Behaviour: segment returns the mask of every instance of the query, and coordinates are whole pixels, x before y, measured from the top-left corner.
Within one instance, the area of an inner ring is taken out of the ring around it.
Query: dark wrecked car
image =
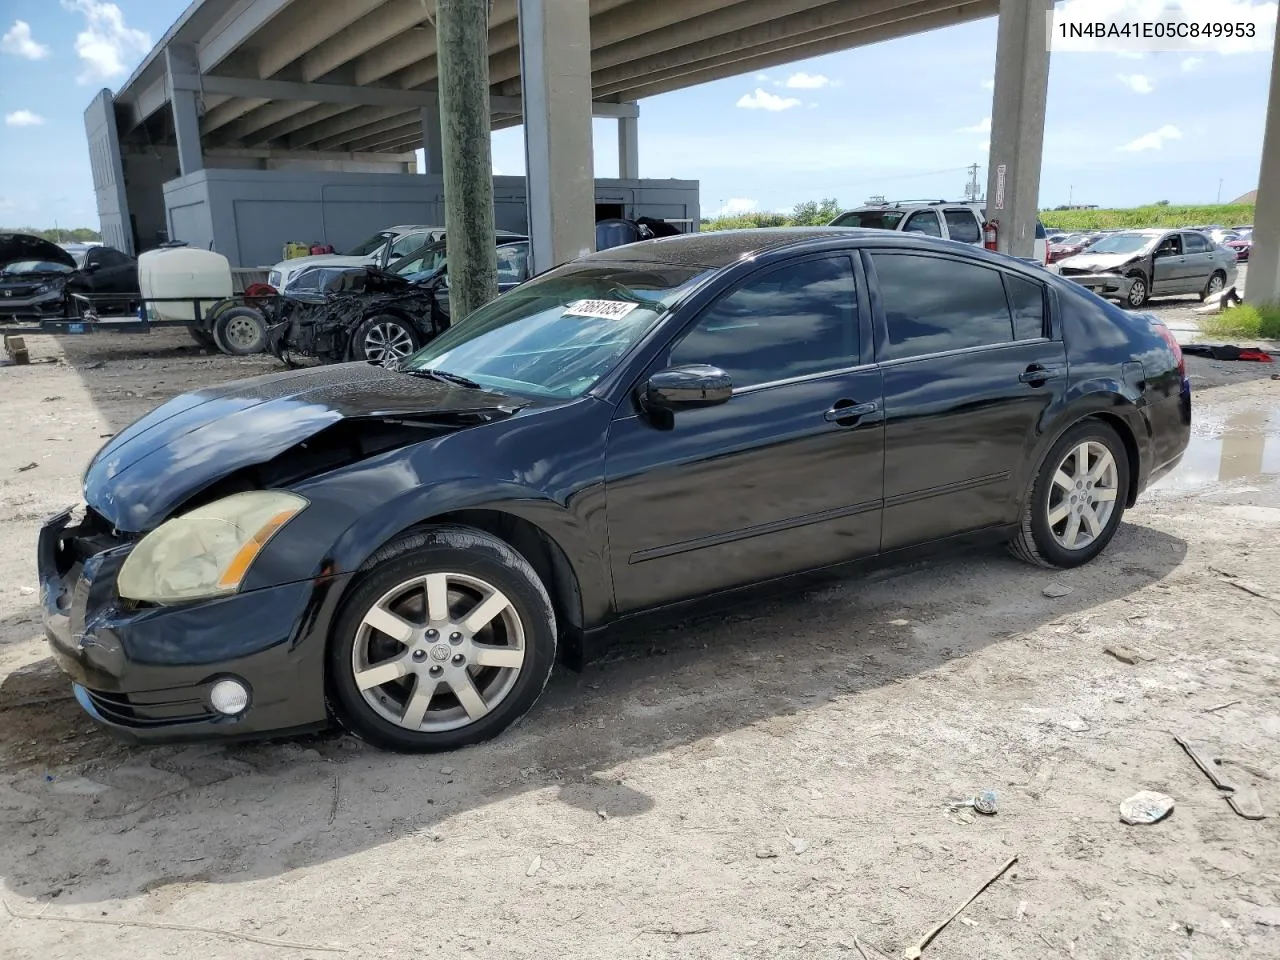
[[[136,260],[112,248],[96,245],[73,253],[56,244],[33,235],[21,234],[0,234],[0,318],[57,318],[78,313],[77,307],[84,302],[73,299],[72,294],[81,294],[91,298],[101,294],[109,294],[103,309],[119,306],[119,312],[128,312],[131,305],[128,295],[140,296]]]
[[[1191,393],[1177,342],[1152,316],[1128,313],[1032,264],[918,234],[844,228],[796,228],[687,235],[606,250],[550,271],[485,305],[392,370],[365,363],[291,371],[192,392],[169,401],[113,437],[86,469],[83,506],[49,520],[39,535],[38,559],[46,634],[82,705],[99,723],[140,740],[253,735],[338,722],[384,748],[445,750],[491,738],[532,708],[559,656],[576,665],[598,654],[608,630],[724,592],[840,564],[881,562],[954,542],[1007,542],[1018,556],[1044,566],[1075,567],[1099,555],[1142,490],[1179,462],[1190,436]]]
[[[449,326],[451,316],[445,240],[428,245],[382,270],[372,266],[313,266],[295,276],[278,301],[277,313],[267,334],[268,350],[292,367],[311,357],[327,363],[361,360],[382,364],[406,358]],[[500,233],[497,238],[498,286],[501,294],[528,278],[529,243],[519,235]]]

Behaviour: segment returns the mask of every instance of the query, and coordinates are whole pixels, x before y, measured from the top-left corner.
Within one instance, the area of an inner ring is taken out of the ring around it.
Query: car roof
[[[613,262],[635,264],[654,263],[720,269],[741,261],[787,251],[823,251],[841,248],[828,242],[839,239],[868,244],[881,248],[902,248],[912,250],[931,250],[961,255],[1002,267],[1010,266],[1010,258],[971,244],[913,233],[858,227],[779,227],[716,231],[659,238],[615,247],[580,258],[576,263],[604,263]]]
[[[410,225],[396,225],[385,228],[378,232],[385,233],[405,233],[424,230],[437,230],[444,231],[444,226],[434,225],[408,224]]]
[[[616,247],[594,253],[583,259],[593,261],[612,261],[653,262],[719,268],[742,259],[787,246],[847,235],[882,235],[886,232],[844,227],[781,227],[777,228],[754,228],[685,234],[648,240]]]

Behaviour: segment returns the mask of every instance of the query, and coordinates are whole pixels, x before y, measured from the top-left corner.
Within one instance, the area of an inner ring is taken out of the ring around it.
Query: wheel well
[[[536,525],[520,517],[500,511],[479,509],[455,511],[430,517],[396,534],[393,540],[417,528],[439,524],[453,523],[479,529],[500,539],[523,557],[533,568],[546,587],[552,603],[561,636],[561,652],[572,665],[580,656],[580,640],[583,630],[583,607],[578,579],[566,554],[557,542]]]
[[[1098,419],[1114,429],[1120,437],[1125,447],[1129,465],[1129,487],[1126,500],[1126,507],[1133,507],[1137,501],[1138,493],[1140,462],[1140,455],[1136,439],[1130,426],[1123,418],[1112,414],[1098,413],[1087,419]]]

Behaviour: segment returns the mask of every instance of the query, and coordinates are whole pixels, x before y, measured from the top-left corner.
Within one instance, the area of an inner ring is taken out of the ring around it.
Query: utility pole
[[[970,178],[966,186],[966,199],[970,202],[976,202],[979,198],[979,191],[978,178],[979,164],[975,163],[969,166]]]
[[[489,0],[436,0],[436,37],[444,187],[447,267],[452,315],[456,322],[498,295],[490,131],[488,26]]]
[[[1073,209],[1073,199],[1074,189],[1073,185],[1069,185],[1069,194],[1068,207]]]
[[[1221,204],[1222,189],[1224,181],[1221,177],[1219,181],[1217,196],[1217,204]]]

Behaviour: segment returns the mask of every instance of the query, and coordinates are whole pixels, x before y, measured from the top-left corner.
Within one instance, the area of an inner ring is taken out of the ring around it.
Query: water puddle
[[[1174,471],[1153,485],[1152,490],[1174,492],[1196,491],[1215,486],[1261,480],[1265,477],[1280,476],[1280,410],[1251,410],[1225,417],[1219,416],[1210,408],[1194,413],[1191,440],[1182,461]]]

